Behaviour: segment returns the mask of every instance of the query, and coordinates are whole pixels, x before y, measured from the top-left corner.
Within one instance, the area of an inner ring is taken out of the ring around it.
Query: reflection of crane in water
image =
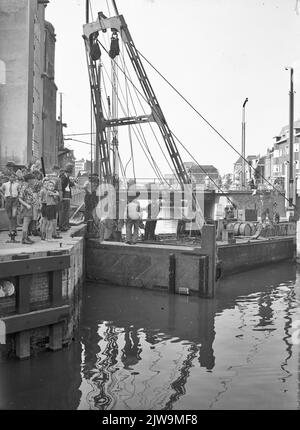
[[[114,398],[111,394],[110,386],[114,383],[113,379],[114,367],[117,363],[118,347],[118,334],[115,327],[109,323],[104,323],[100,325],[104,328],[104,332],[100,334],[100,329],[92,335],[88,336],[89,343],[85,345],[84,344],[85,350],[94,350],[93,345],[98,347],[96,352],[85,357],[85,365],[83,369],[83,374],[87,381],[92,386],[92,390],[86,396],[86,401],[92,409],[96,409],[105,410],[109,407],[113,406],[115,402]],[[99,347],[101,352],[98,352]]]
[[[264,332],[264,336],[262,340],[260,337],[255,337],[255,342],[249,351],[245,360],[247,364],[251,363],[253,358],[258,353],[258,347],[264,343],[274,329],[267,328],[268,326],[273,324],[273,319],[274,313],[272,307],[274,297],[269,290],[267,293],[263,292],[259,294],[255,294],[258,307],[258,312],[257,314],[260,318],[253,331],[261,331],[260,326]],[[237,365],[229,366],[226,371],[234,371],[233,375],[227,378],[221,378],[220,382],[222,389],[217,394],[212,402],[210,403],[209,408],[212,408],[228,390],[230,385],[235,377],[238,375],[238,369],[242,368],[246,365],[244,363]],[[235,337],[243,341],[248,324],[246,320],[247,314],[246,312],[249,311],[249,301],[247,301],[245,306],[243,306],[244,299],[236,303],[236,308],[239,310],[240,314],[241,323],[238,329],[241,333]]]
[[[140,356],[142,349],[140,346],[140,342],[138,332],[136,328],[132,327],[126,327],[124,336],[125,344],[123,350],[122,348],[122,353],[121,360],[124,364],[124,368],[131,370],[129,366],[136,365],[141,358]]]
[[[114,377],[115,367],[118,363],[117,359],[118,353],[118,334],[115,327],[112,323],[108,323],[104,338],[107,344],[102,354],[106,357],[102,360],[98,360],[96,364],[98,369],[101,371],[102,375],[99,379],[99,384],[101,389],[99,395],[94,399],[96,403],[98,402],[102,410],[112,408],[116,401],[116,400],[112,394],[112,390],[109,388],[115,384]],[[107,400],[104,403],[103,399]]]
[[[185,388],[186,383],[188,378],[190,374],[190,369],[194,366],[193,363],[194,360],[197,356],[199,352],[199,348],[196,344],[191,344],[189,348],[189,352],[186,358],[183,362],[179,370],[180,376],[170,385],[175,392],[171,395],[164,408],[164,410],[171,410],[175,402],[182,396],[186,393]]]
[[[286,382],[287,378],[291,377],[292,373],[287,369],[288,363],[292,355],[292,346],[293,348],[292,342],[290,342],[292,336],[290,332],[292,327],[292,322],[293,322],[292,318],[294,313],[293,311],[295,306],[294,305],[296,302],[296,293],[293,286],[289,286],[289,290],[284,297],[284,301],[286,305],[285,309],[286,313],[284,320],[285,320],[284,327],[284,331],[285,335],[283,338],[283,340],[286,345],[286,349],[287,355],[285,359],[281,365],[281,369],[286,373],[286,376],[281,379],[283,383]]]

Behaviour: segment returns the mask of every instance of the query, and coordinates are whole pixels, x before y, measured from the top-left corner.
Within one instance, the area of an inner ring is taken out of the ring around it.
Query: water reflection
[[[297,392],[296,388],[295,358],[289,363],[293,353],[293,346],[291,342],[291,321],[296,309],[294,287],[296,275],[294,266],[288,264],[277,267],[271,266],[268,271],[264,269],[248,272],[246,283],[244,274],[222,281],[216,300],[200,300],[196,297],[166,296],[165,293],[89,285],[86,306],[90,314],[85,315],[82,341],[85,349],[90,349],[89,341],[99,346],[100,352],[95,356],[94,369],[98,369],[101,375],[108,374],[109,378],[99,377],[99,390],[103,400],[107,395],[110,400],[102,404],[103,409],[155,409],[229,407],[249,407],[247,399],[255,395],[255,389],[262,395],[259,379],[264,379],[264,384],[270,383],[274,390],[269,407],[283,407],[281,393],[287,393],[285,407],[295,407]],[[238,391],[248,378],[258,381],[254,390],[243,390],[243,405],[239,406],[241,395],[233,396],[225,395],[233,384]],[[85,337],[84,330],[96,323],[98,328],[96,338]],[[94,399],[85,400],[84,391],[80,408],[95,407]],[[279,353],[274,364],[268,365],[273,352],[272,348],[278,349]],[[287,372],[293,379],[291,386],[282,387],[277,382],[287,384]],[[254,407],[268,407],[266,400],[262,406],[255,402]],[[98,304],[96,296],[102,297]],[[220,319],[223,325],[219,327]],[[258,358],[260,364],[256,367]],[[226,338],[228,345],[224,344]]]
[[[91,358],[93,362],[93,369],[99,369],[99,388],[100,397],[108,396],[101,404],[104,409],[150,408],[171,408],[173,403],[181,396],[185,394],[185,384],[195,359],[210,370],[214,364],[214,358],[212,346],[214,333],[214,318],[215,304],[210,301],[201,301],[197,298],[170,296],[162,292],[142,291],[135,289],[97,287],[89,285],[84,307],[90,309],[83,319],[82,341],[85,351],[93,351],[92,356],[85,357],[87,369],[91,370]],[[95,396],[90,396],[85,404],[83,396],[80,408],[95,406]],[[89,383],[95,382],[93,375],[89,375],[83,364],[83,378],[89,377]],[[94,345],[98,345],[99,350],[95,351]],[[99,303],[94,295],[99,296]]]
[[[249,272],[222,280],[216,298],[212,300],[199,299],[198,297],[172,296],[163,292],[89,284],[85,286],[80,343],[60,352],[43,354],[27,362],[16,361],[0,364],[0,409],[90,409],[107,410],[142,409],[146,410],[197,409],[276,409],[280,408],[295,409],[299,406],[299,345],[293,345],[291,338],[293,321],[300,318],[298,311],[300,280],[293,265],[282,264]]]
[[[0,409],[63,409],[68,410],[77,409],[81,395],[79,388],[81,383],[80,367],[81,357],[81,345],[73,343],[71,347],[63,350],[57,353],[46,352],[26,361],[13,360],[8,362],[0,362]]]

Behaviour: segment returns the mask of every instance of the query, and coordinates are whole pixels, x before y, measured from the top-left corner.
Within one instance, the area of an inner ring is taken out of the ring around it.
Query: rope
[[[136,180],[135,166],[133,149],[132,140],[131,128],[129,124],[128,128],[128,132],[130,144],[131,155],[133,174],[134,180]],[[126,100],[127,110],[127,114],[129,117],[129,112],[128,93],[128,86],[127,77],[128,76],[124,75],[125,80]],[[124,70],[125,68],[124,49],[124,44],[122,44],[122,49],[121,62],[123,59]],[[128,161],[127,165],[129,163]]]
[[[145,101],[148,105],[148,102],[144,95],[141,92],[127,75],[127,78],[132,85],[135,89]],[[108,53],[108,52],[104,45],[99,41],[100,44],[103,49]],[[119,65],[118,66],[123,74],[125,74],[125,71],[122,70]],[[214,180],[209,176],[211,175],[208,175],[211,180]],[[223,189],[222,192],[224,192]],[[166,183],[165,179],[164,180]],[[177,91],[176,89],[175,91]]]
[[[171,164],[162,147],[158,139],[153,127],[151,123],[149,121],[148,125],[149,125],[153,135],[163,155],[163,156],[167,163],[171,171],[174,175],[176,178],[176,175]],[[137,94],[135,87],[133,87],[135,91],[136,97],[139,103],[144,114],[146,114],[146,112],[142,103]],[[131,101],[132,104],[135,112],[135,115],[137,115],[137,111],[136,111],[133,99],[131,92],[129,87],[129,93]],[[123,60],[124,68],[125,69],[131,80],[131,76],[129,71],[125,63],[124,54],[123,55]],[[139,126],[142,132],[142,130],[141,125],[139,123]],[[123,46],[124,48],[124,43]]]
[[[91,0],[89,0],[90,9],[92,21],[94,21],[93,15],[92,4],[91,5]]]
[[[191,107],[194,111],[218,136],[238,154],[250,167],[252,169],[266,182],[276,191],[287,201],[290,201],[284,196],[286,195],[282,193],[269,181],[258,171],[249,163],[247,159],[242,156],[236,148],[229,142],[227,140],[201,113],[174,87],[167,78],[165,78],[139,50],[137,50],[139,54],[159,75],[185,102]],[[294,204],[291,205],[295,208],[297,207]]]
[[[152,160],[152,161],[156,168],[156,170],[160,172],[159,174],[162,180],[163,176],[162,173],[159,168],[152,155],[148,145],[144,134],[139,123],[136,126],[137,128],[144,145],[148,152]],[[119,81],[118,76],[117,78],[117,84],[119,85],[124,102],[126,103],[125,96]],[[123,114],[126,115],[126,111],[121,102],[120,98],[118,96],[118,100],[121,106],[122,106]],[[129,111],[129,116],[131,116],[131,114]]]
[[[109,5],[108,0],[106,0],[107,10],[108,8],[108,13],[109,17],[111,17],[111,13]]]
[[[150,150],[140,124],[137,124],[136,127],[141,139],[142,140],[145,147],[151,158],[153,165],[153,167],[151,163],[151,166],[153,169],[155,173],[162,183],[162,182],[166,182],[161,171],[158,166],[153,157]],[[121,89],[121,93],[125,102],[126,103],[124,94],[120,85],[120,83],[118,79],[118,83]],[[138,140],[141,146],[141,143],[135,131],[135,129],[133,129]],[[124,115],[126,115],[126,113],[124,108],[122,105],[122,108]],[[123,105],[122,104],[119,98],[119,100],[120,104]],[[133,105],[135,112],[136,112],[135,108]],[[149,158],[147,156],[147,158],[149,162]],[[124,73],[122,69],[120,70]],[[129,114],[130,116],[130,111]]]
[[[151,62],[147,60],[139,50],[137,50],[141,56],[168,84],[202,119],[209,125],[209,127],[213,129],[224,142],[230,146],[252,169],[256,171],[254,167],[239,153],[239,151],[234,148],[225,138],[222,134],[218,132],[212,124],[190,103],[171,83],[153,66]],[[258,175],[263,179],[280,195],[287,201],[290,201],[284,196],[286,195],[282,193],[270,182],[259,172],[257,170]],[[209,174],[207,174],[197,161],[182,143],[177,139],[179,143],[183,146],[186,151],[196,163],[207,175],[214,184],[216,182],[211,178]],[[126,75],[129,81],[135,89],[145,101],[148,105],[147,99],[145,97],[128,76]],[[99,41],[100,44],[104,50],[108,53],[107,49],[105,48],[103,44]],[[224,191],[216,184],[217,188],[224,193]],[[118,66],[123,74],[127,74],[120,68],[119,64]],[[291,205],[296,208],[295,204]],[[174,137],[176,136],[172,133]],[[227,197],[231,202],[231,200]]]
[[[146,145],[145,145],[148,150],[148,151],[153,163],[153,166],[147,155],[138,137],[134,128],[133,127],[134,132],[139,143],[145,155],[155,174],[162,182],[162,176],[157,165],[150,152]],[[126,115],[126,112],[121,101],[119,97],[119,95],[117,95],[117,97],[124,115]],[[111,80],[105,67],[104,65],[104,70],[108,78],[110,82]],[[123,94],[121,90],[122,96]]]
[[[223,193],[225,193],[219,185],[215,182],[213,178],[209,176],[208,172],[201,166],[195,158],[186,147],[172,131],[171,130],[172,135],[188,154],[202,171],[203,173],[207,175],[217,188],[217,189]],[[227,196],[225,196],[228,200],[233,206],[234,207],[236,207],[236,204]]]

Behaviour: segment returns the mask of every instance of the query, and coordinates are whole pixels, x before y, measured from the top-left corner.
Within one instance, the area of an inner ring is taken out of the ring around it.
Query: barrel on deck
[[[239,233],[240,224],[238,221],[236,224],[235,222],[233,227],[234,233],[234,235],[237,236],[241,233]]]
[[[251,228],[250,224],[246,222],[247,223],[241,223],[239,227],[239,234],[242,236],[251,236]]]
[[[245,222],[236,222],[234,223],[229,223],[227,226],[227,230],[233,230],[235,236],[251,236],[255,231],[255,227],[253,223]]]

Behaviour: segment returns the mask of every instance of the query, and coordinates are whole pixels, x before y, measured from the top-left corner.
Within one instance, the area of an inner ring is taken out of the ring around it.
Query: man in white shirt
[[[136,200],[137,198],[140,194],[141,193],[137,192],[135,197],[130,197],[128,198],[128,202],[126,206],[126,211],[125,215],[126,223],[126,243],[129,244],[136,244],[138,236],[138,232],[141,218],[141,211],[140,204],[138,200]],[[132,233],[132,226],[134,231],[133,232],[133,236]]]
[[[17,179],[15,175],[11,174],[8,182],[6,182],[1,186],[0,191],[4,199],[5,203],[5,207],[7,214],[9,222],[9,236],[11,237],[16,235],[17,231],[17,215],[18,201],[20,186],[16,180]]]

